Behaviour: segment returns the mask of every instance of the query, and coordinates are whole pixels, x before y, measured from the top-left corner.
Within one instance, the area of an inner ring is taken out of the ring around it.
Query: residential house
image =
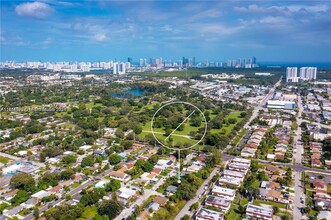
[[[201,208],[197,211],[196,216],[196,220],[223,220],[224,218],[224,214],[220,212],[215,211],[203,208]]]
[[[125,173],[117,171],[113,171],[110,173],[110,177],[111,177],[118,180],[125,182],[128,182],[131,178],[131,176]]]
[[[232,189],[222,187],[215,185],[214,186],[212,190],[212,194],[219,197],[223,198],[227,198],[227,199],[232,201],[234,200],[236,191]]]
[[[168,200],[168,198],[159,196],[157,196],[152,200],[157,203],[161,206],[165,206]]]
[[[255,219],[268,220],[272,220],[273,218],[273,209],[271,208],[264,207],[251,204],[248,204],[246,210],[246,215],[248,219]]]
[[[227,212],[230,208],[232,201],[225,198],[220,197],[216,196],[208,196],[205,201],[205,204],[209,206],[213,206],[218,208],[225,212]]]

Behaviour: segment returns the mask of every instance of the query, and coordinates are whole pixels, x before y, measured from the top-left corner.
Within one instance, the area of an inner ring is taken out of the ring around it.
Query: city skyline
[[[163,1],[79,1],[69,2],[50,0],[41,1],[2,1],[1,10],[1,28],[0,32],[1,50],[0,60],[33,61],[66,61],[126,60],[128,56],[136,59],[144,57],[172,57],[179,58],[183,56],[196,57],[201,61],[205,60],[222,61],[233,58],[257,56],[260,61],[319,62],[330,62],[331,40],[327,37],[331,35],[331,11],[329,2],[317,2],[310,1],[302,3],[286,1],[273,1],[263,2],[247,1],[238,3],[226,2],[177,1],[173,2]]]

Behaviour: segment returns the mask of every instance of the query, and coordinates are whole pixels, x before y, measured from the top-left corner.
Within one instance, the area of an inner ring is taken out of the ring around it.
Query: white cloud
[[[299,5],[279,6],[259,6],[254,4],[246,7],[234,7],[234,10],[243,13],[269,13],[276,12],[290,15],[288,14],[295,12],[306,11],[312,13],[326,12],[329,8],[329,6],[320,4],[318,5]]]
[[[203,34],[214,34],[222,36],[223,35],[231,35],[239,32],[244,27],[238,26],[228,27],[218,23],[213,23],[215,24],[210,23],[212,24],[201,24],[197,25],[200,27],[196,27],[198,31],[199,32]]]
[[[316,13],[321,12],[325,12],[330,8],[326,5],[313,5],[309,6],[299,5],[292,5],[287,7],[290,11],[295,12],[302,11],[300,10],[305,10],[309,12]]]
[[[17,6],[16,6],[15,10],[17,15],[20,16],[25,17],[40,18],[38,19],[45,18],[50,15],[53,11],[53,9],[47,4],[40,2],[30,2],[28,3],[24,3]]]
[[[286,18],[278,16],[267,16],[269,17],[262,18],[260,21],[260,23],[267,24],[287,24],[288,22],[288,20]]]
[[[95,40],[101,42],[107,39],[106,35],[102,33],[98,33],[94,35],[93,38]]]

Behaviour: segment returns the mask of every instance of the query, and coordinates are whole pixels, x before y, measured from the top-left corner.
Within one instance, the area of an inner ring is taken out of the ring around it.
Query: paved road
[[[304,198],[304,191],[301,182],[302,170],[298,169],[294,169],[294,192],[295,190],[293,205],[293,219],[302,219],[302,214],[300,211],[301,208],[304,207],[304,200],[302,204],[301,202],[301,198]],[[295,147],[297,153],[293,154],[295,162],[298,168],[302,165],[302,161],[303,145],[301,141],[302,130],[300,126],[301,122],[301,117],[303,110],[301,98],[300,94],[298,97],[298,107],[299,111],[296,119],[299,126],[298,127],[296,134],[296,136],[294,136],[294,149]]]
[[[329,125],[322,124],[317,122],[311,122],[307,120],[304,120],[303,118],[302,122],[305,122],[310,124],[317,125],[323,128],[330,129],[331,129],[331,126]]]
[[[156,191],[156,189],[163,185],[166,179],[177,174],[177,172],[176,170],[172,170],[168,175],[164,177],[153,186],[153,189],[144,190],[144,194],[138,198],[135,202],[131,204],[129,208],[125,208],[115,219],[116,220],[120,220],[128,218],[134,211],[134,210],[137,204],[138,206],[142,205],[151,195],[162,195]],[[155,190],[153,190],[154,188]]]
[[[300,168],[302,165],[302,159],[303,145],[301,141],[301,137],[302,131],[300,126],[301,122],[301,116],[303,109],[300,94],[298,97],[298,104],[299,112],[297,117],[298,129],[297,128],[296,136],[294,136],[294,149],[295,147],[297,153],[293,154],[294,159],[294,163],[297,165],[297,169],[295,169],[293,173],[294,175],[294,191],[293,212],[293,219],[301,219],[302,215],[300,211],[301,207],[304,207],[304,203],[301,203],[301,198],[304,198],[304,191],[301,184],[301,179],[302,171]]]
[[[208,179],[205,180],[201,186],[197,191],[196,193],[196,197],[195,197],[187,202],[183,208],[178,214],[175,218],[175,220],[179,220],[183,218],[185,214],[190,214],[189,208],[190,210],[191,205],[199,201],[199,194],[202,197],[205,192],[205,188],[204,190],[205,185],[209,183],[213,176],[218,172],[219,172],[218,168],[214,168],[214,169]]]
[[[263,109],[267,102],[274,94],[276,89],[280,84],[282,80],[282,76],[279,81],[271,88],[269,92],[263,99],[254,109],[251,117],[248,121],[244,126],[244,128],[248,128],[248,127],[252,120],[256,118],[258,115],[259,111]]]
[[[26,159],[19,157],[11,155],[6,153],[0,152],[0,156],[6,157],[11,159],[15,161],[20,161],[24,160],[22,161],[27,161]],[[33,163],[34,164],[40,167],[45,167],[45,164],[43,163],[32,161]]]

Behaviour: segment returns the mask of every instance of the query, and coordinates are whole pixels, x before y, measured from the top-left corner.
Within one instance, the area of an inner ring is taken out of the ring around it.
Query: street
[[[136,201],[131,204],[129,208],[125,208],[115,219],[115,220],[119,220],[128,218],[133,212],[137,204],[138,206],[142,205],[151,195],[162,195],[156,191],[156,189],[163,185],[166,179],[177,174],[177,172],[176,170],[172,170],[167,176],[163,177],[153,186],[153,189],[146,189],[144,190],[144,194],[137,199]],[[154,188],[155,190],[153,190]]]
[[[178,214],[175,218],[175,220],[179,220],[184,217],[185,214],[189,214],[190,213],[189,208],[190,210],[191,205],[199,201],[199,196],[201,196],[202,197],[205,190],[204,188],[206,184],[208,184],[212,178],[219,170],[216,168],[214,168],[214,169],[208,178],[209,179],[206,179],[197,191],[195,197],[187,202],[183,208]]]
[[[294,191],[293,212],[293,219],[302,219],[302,215],[300,211],[301,207],[305,206],[304,202],[304,199],[302,204],[301,202],[301,198],[305,198],[304,193],[304,191],[301,183],[301,179],[302,171],[298,169],[294,170]],[[294,135],[294,148],[296,149],[296,153],[292,156],[294,156],[294,164],[301,165],[302,167],[302,161],[303,145],[301,141],[302,130],[300,126],[302,121],[301,122],[301,117],[303,109],[300,94],[298,97],[298,107],[299,111],[296,119],[297,121],[298,127],[297,132],[295,137]]]

